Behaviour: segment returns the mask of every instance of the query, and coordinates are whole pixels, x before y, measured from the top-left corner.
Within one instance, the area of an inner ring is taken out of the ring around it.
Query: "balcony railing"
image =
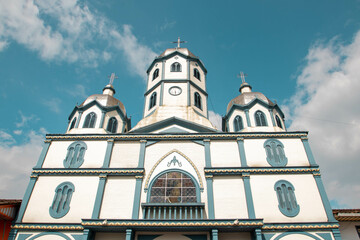
[[[205,215],[204,211],[205,203],[145,203],[142,204],[143,216],[144,219],[160,219],[167,220],[172,219],[177,220],[175,219],[182,220],[205,219]]]

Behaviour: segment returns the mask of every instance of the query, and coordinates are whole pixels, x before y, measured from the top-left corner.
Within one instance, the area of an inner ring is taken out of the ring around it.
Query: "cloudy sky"
[[[68,120],[68,116],[76,104],[83,102],[87,95],[99,93],[108,82],[108,75],[114,72],[120,77],[115,80],[116,97],[123,102],[134,125],[141,119],[145,86],[145,72],[151,61],[165,49],[174,46],[170,41],[176,41],[179,36],[188,42],[184,46],[201,58],[208,70],[207,83],[212,119],[225,114],[227,103],[237,95],[240,81],[236,76],[240,71],[246,72],[254,91],[259,91],[278,103],[286,114],[288,130],[310,130],[310,141],[316,160],[320,165],[325,186],[333,207],[360,208],[360,110],[360,4],[359,0],[337,1],[333,0],[303,1],[208,1],[140,1],[118,0],[109,1],[43,0],[0,0],[0,165],[0,198],[22,198],[32,169],[36,162],[46,133],[64,133]]]

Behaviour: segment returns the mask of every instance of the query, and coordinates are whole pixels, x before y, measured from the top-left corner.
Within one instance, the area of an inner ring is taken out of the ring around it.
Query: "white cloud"
[[[15,143],[15,139],[9,134],[2,130],[0,130],[0,146],[7,146]]]
[[[68,94],[74,97],[78,97],[78,96],[85,99],[86,98],[89,96],[86,94],[85,88],[84,86],[80,84],[77,84],[73,87],[65,90]]]
[[[20,117],[20,122],[16,122],[15,124],[17,128],[21,128],[27,125],[28,122],[32,120],[37,121],[38,119],[35,115],[31,114],[30,116],[27,116],[22,113],[22,111],[19,111]]]
[[[0,51],[5,49],[6,45],[13,40],[38,53],[42,59],[55,61],[80,62],[87,66],[97,66],[98,61],[109,61],[110,56],[108,46],[123,50],[125,56],[124,60],[133,68],[130,70],[140,76],[144,76],[146,66],[153,57],[155,55],[151,49],[139,43],[137,39],[132,32],[130,26],[126,25],[121,26],[122,31],[120,32],[115,24],[99,13],[95,11],[91,11],[85,3],[75,0],[57,0],[53,1],[43,0],[11,0],[13,1],[0,0],[0,46]]]
[[[290,116],[291,124],[288,130],[310,130],[310,143],[316,159],[321,168],[324,183],[330,200],[342,206],[359,207],[360,191],[360,175],[357,171],[360,167],[360,106],[360,30],[355,36],[352,42],[348,45],[340,43],[336,38],[326,43],[318,42],[311,47],[305,60],[305,64],[297,78],[297,92],[283,107]]]
[[[209,119],[212,124],[219,130],[222,131],[222,119],[221,115],[214,112],[210,110],[209,111]]]
[[[6,196],[6,198],[22,198],[29,180],[30,170],[34,167],[39,156],[42,148],[42,144],[44,139],[45,129],[40,129],[38,132],[32,131],[26,134],[27,141],[20,145],[14,145],[14,141],[10,144],[0,144],[1,167],[0,170],[0,191],[3,197]],[[13,137],[9,134],[5,135],[10,136],[13,140]]]
[[[56,113],[60,113],[61,111],[61,107],[60,109],[61,103],[62,101],[60,99],[56,98],[51,98],[53,99],[46,99],[41,102],[46,106],[52,111]]]
[[[21,135],[23,131],[21,130],[15,130],[12,132],[16,135]]]
[[[176,24],[176,21],[169,21],[166,19],[165,18],[165,22],[161,27],[160,25],[160,30],[162,31],[173,28]]]

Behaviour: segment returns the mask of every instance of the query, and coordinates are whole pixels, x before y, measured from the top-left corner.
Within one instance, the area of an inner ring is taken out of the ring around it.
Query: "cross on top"
[[[116,79],[119,77],[114,74],[116,73],[112,73],[111,76],[108,76],[109,80],[110,78],[109,84],[111,84],[112,86],[114,79]]]
[[[249,76],[245,73],[241,72],[236,76],[239,78],[241,78],[243,84],[244,82],[245,84],[245,77]]]
[[[179,36],[177,41],[171,42],[172,43],[177,43],[177,48],[180,48],[180,43],[187,43],[187,41],[180,41],[180,37]]]

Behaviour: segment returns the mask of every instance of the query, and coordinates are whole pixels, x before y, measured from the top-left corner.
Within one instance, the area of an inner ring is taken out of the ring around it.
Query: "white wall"
[[[191,61],[190,64],[190,80],[204,90],[206,90],[206,76],[201,67],[199,66],[194,65],[198,63]],[[200,74],[200,80],[194,77],[194,68],[198,69],[198,70]]]
[[[360,238],[355,227],[356,226],[360,226],[360,222],[345,222],[341,221],[339,222],[340,226],[339,229],[341,234],[342,240],[351,240],[358,239]]]
[[[236,141],[220,141],[212,140],[210,143],[211,161],[212,167],[241,167],[238,146]]]
[[[166,106],[187,106],[188,92],[188,90],[187,83],[164,83],[163,96],[163,105]],[[169,93],[169,89],[174,86],[180,87],[182,91],[180,95],[174,96]]]
[[[207,117],[207,99],[205,95],[196,88],[194,86],[190,86],[190,97],[191,101],[190,101],[192,106],[194,106],[193,109],[200,113],[204,116]],[[198,107],[195,107],[195,100],[194,96],[195,92],[198,92],[201,97],[201,107],[203,108],[199,109]]]
[[[188,63],[186,59],[182,57],[178,56],[173,56],[175,57],[170,58],[165,61],[165,79],[187,79],[188,69]],[[174,62],[178,62],[182,65],[181,67],[182,71],[180,72],[171,72],[171,66]]]
[[[162,76],[162,62],[157,62],[154,66],[150,71],[149,73],[148,80],[147,90],[149,90],[150,89],[160,81]],[[159,76],[155,79],[153,81],[153,74],[156,69],[159,69]]]
[[[138,141],[115,141],[113,148],[109,167],[112,168],[136,168],[138,165],[140,150],[140,142]]]

